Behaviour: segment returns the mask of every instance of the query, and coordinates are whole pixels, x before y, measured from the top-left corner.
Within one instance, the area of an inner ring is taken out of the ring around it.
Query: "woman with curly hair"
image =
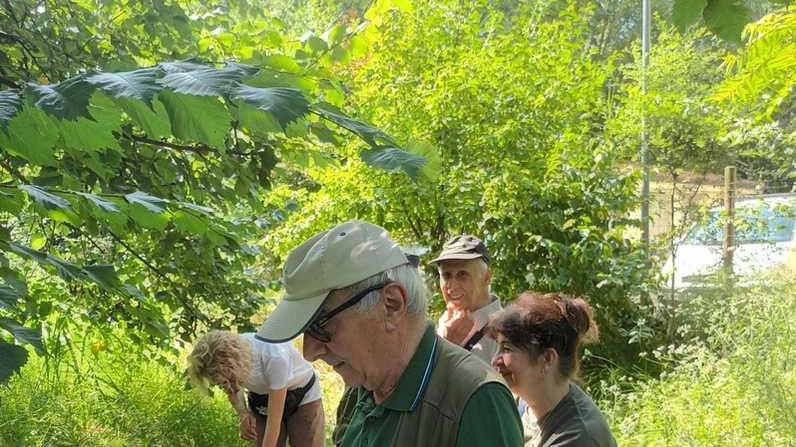
[[[239,415],[241,438],[256,441],[255,447],[284,447],[289,438],[291,447],[322,447],[324,443],[323,427],[324,421],[320,387],[311,364],[307,362],[291,343],[271,343],[260,340],[254,333],[237,334],[227,331],[211,331],[198,339],[188,359],[189,365],[188,371],[193,383],[204,391],[211,385],[217,385],[225,391],[231,404]]]
[[[590,307],[585,300],[554,293],[548,295],[525,291],[509,306],[493,316],[488,327],[488,333],[497,340],[498,350],[492,361],[492,366],[500,372],[513,392],[527,405],[523,419],[532,419],[535,431],[526,437],[526,447],[613,447],[617,446],[604,417],[591,398],[575,384],[579,366],[579,351],[582,345],[597,340],[598,330]]]

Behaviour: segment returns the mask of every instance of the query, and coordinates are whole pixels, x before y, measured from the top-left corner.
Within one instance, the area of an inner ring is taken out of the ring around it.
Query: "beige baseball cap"
[[[391,240],[386,230],[376,225],[363,221],[351,220],[314,236],[297,247],[287,256],[282,279],[285,292],[281,301],[260,328],[257,335],[269,342],[283,342],[294,338],[304,332],[317,315],[326,297],[334,290],[343,288],[390,269],[409,262],[398,244]]]

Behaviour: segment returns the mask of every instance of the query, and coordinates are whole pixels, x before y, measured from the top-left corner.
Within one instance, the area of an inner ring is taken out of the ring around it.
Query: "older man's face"
[[[438,270],[440,277],[440,286],[443,297],[447,305],[455,310],[461,310],[474,311],[490,302],[489,286],[491,279],[491,272],[479,258],[472,260],[447,260],[439,263]]]
[[[312,337],[305,334],[303,345],[303,356],[310,362],[320,359],[330,365],[343,379],[346,384],[353,387],[362,386],[369,390],[374,390],[379,386],[382,375],[381,364],[382,345],[380,336],[384,329],[382,321],[377,315],[377,308],[365,313],[359,313],[354,307],[334,316],[325,327],[331,338],[328,343],[323,343]],[[336,291],[324,302],[324,312],[335,308],[350,298],[350,293]]]

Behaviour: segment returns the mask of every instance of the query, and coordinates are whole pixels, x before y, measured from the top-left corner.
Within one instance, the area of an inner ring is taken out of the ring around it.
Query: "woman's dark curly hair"
[[[493,316],[488,326],[488,332],[494,339],[500,333],[513,345],[527,352],[532,359],[536,359],[549,348],[555,349],[559,357],[559,370],[563,377],[572,378],[577,376],[579,368],[579,350],[582,345],[596,341],[598,337],[598,329],[593,317],[591,306],[582,298],[574,298],[558,293],[543,294],[530,291],[523,293],[508,307]]]

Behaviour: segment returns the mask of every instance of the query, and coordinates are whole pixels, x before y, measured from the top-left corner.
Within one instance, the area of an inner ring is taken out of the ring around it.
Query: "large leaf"
[[[25,107],[8,123],[7,134],[0,132],[0,147],[36,165],[45,166],[50,166],[55,164],[54,152],[53,148],[59,136],[58,127],[51,117],[34,107]]]
[[[136,100],[123,98],[115,100],[130,118],[151,138],[167,138],[172,134],[168,112],[166,110],[161,101],[155,100],[152,104],[152,108],[148,107],[143,103]]]
[[[0,249],[12,252],[23,257],[37,262],[42,265],[54,266],[61,277],[67,280],[81,280],[85,279],[85,274],[79,266],[59,258],[37,250],[11,242],[6,242],[0,241]]]
[[[7,129],[9,121],[18,113],[22,106],[21,100],[19,94],[16,90],[8,90],[0,92],[0,128],[4,131]]]
[[[362,159],[370,166],[393,172],[403,171],[415,181],[426,159],[422,156],[407,152],[401,149],[394,147],[381,146],[369,150],[365,150],[360,153]]]
[[[86,81],[104,92],[114,98],[129,98],[138,100],[143,102],[151,108],[153,99],[162,88],[156,81],[163,75],[163,70],[158,67],[150,67],[127,72],[105,73],[96,73],[86,76]]]
[[[311,106],[312,111],[322,117],[354,133],[372,146],[379,146],[384,144],[395,145],[395,141],[388,135],[379,129],[365,123],[353,119],[345,115],[336,108],[330,104],[320,103]]]
[[[113,266],[108,264],[94,264],[90,265],[85,265],[83,269],[87,276],[94,282],[107,290],[120,290],[122,285]]]
[[[274,87],[270,88],[261,88],[244,85],[239,85],[232,95],[233,98],[242,100],[257,109],[271,113],[281,125],[283,129],[287,128],[288,124],[305,115],[309,110],[309,102],[299,89]]]
[[[26,92],[32,99],[37,107],[49,114],[64,119],[75,120],[79,117],[89,117],[88,110],[89,99],[94,90],[94,86],[86,81],[82,76],[77,76],[55,85],[41,85],[29,83]]]
[[[32,328],[26,327],[16,321],[6,318],[0,318],[0,328],[4,329],[11,333],[18,342],[25,344],[30,344],[43,353],[44,349],[41,338],[41,328]]]
[[[142,191],[136,191],[136,192],[125,195],[126,200],[132,204],[139,204],[151,212],[156,213],[162,213],[164,210],[164,206],[169,202],[168,200],[152,196]]]
[[[706,26],[714,33],[721,38],[730,42],[741,43],[742,39],[742,32],[745,25],[750,21],[751,13],[739,0],[709,0],[708,4],[703,13]]]
[[[5,284],[0,284],[0,308],[11,309],[15,309],[17,300],[20,295],[18,291],[11,287]]]
[[[14,190],[5,191],[0,188],[0,211],[4,211],[15,215],[17,213],[21,210],[24,205],[24,200],[22,196],[18,191]]]
[[[171,72],[158,81],[159,84],[172,90],[177,93],[200,96],[225,96],[241,80],[256,74],[257,70],[245,65],[235,64],[220,69],[205,67],[189,70]]]
[[[68,210],[72,208],[71,204],[66,200],[34,185],[19,185],[18,188],[28,194],[30,198],[41,204],[47,209],[63,209]]]
[[[675,0],[672,9],[672,21],[678,28],[680,32],[684,32],[688,26],[694,24],[702,15],[703,11],[708,4],[708,0]]]
[[[438,148],[431,144],[419,142],[413,142],[405,146],[408,151],[422,157],[425,159],[420,172],[423,178],[433,182],[437,179],[441,170],[441,160]]]
[[[4,384],[7,383],[11,376],[16,372],[27,362],[28,354],[27,350],[20,346],[8,343],[0,339],[0,384]]]
[[[93,95],[89,110],[92,119],[82,118],[72,121],[59,121],[59,125],[65,146],[78,152],[93,151],[98,151],[109,148],[120,149],[116,135],[121,133],[121,110],[113,101],[100,91]]]
[[[114,203],[99,196],[89,193],[77,192],[77,194],[85,198],[92,203],[105,212],[116,213],[120,212],[119,206]]]
[[[225,107],[216,97],[202,97],[175,93],[164,90],[159,97],[169,115],[172,129],[174,136],[186,141],[198,141],[220,150],[225,150],[225,137],[229,131],[231,119]]]

